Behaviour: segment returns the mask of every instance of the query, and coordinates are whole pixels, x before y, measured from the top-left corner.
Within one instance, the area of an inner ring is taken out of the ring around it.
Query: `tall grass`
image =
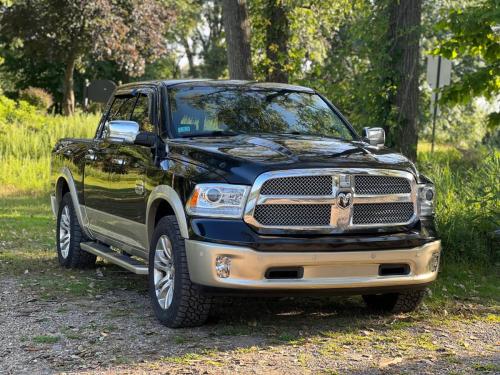
[[[92,137],[99,120],[99,115],[78,114],[71,117],[53,116],[45,115],[37,111],[35,107],[29,105],[25,102],[17,103],[0,95],[0,196],[28,192],[39,192],[46,191],[49,187],[50,152],[58,139],[66,137],[80,137],[85,138]]]
[[[444,257],[449,260],[470,263],[490,264],[498,259],[499,244],[493,235],[493,231],[500,229],[500,150],[481,147],[466,151],[459,151],[452,147],[440,147],[432,155],[425,145],[418,154],[418,165],[420,172],[425,174],[434,181],[437,191],[436,221],[445,251]]]

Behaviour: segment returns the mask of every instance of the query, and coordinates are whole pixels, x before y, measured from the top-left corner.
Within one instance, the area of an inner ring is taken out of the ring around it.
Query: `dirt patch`
[[[268,374],[349,373],[492,373],[500,373],[500,326],[497,308],[456,301],[451,311],[432,312],[425,309],[413,314],[393,316],[369,315],[358,298],[242,299],[235,300],[223,299],[207,325],[198,328],[172,330],[159,325],[152,314],[145,288],[146,280],[124,273],[115,278],[106,270],[91,270],[92,275],[101,272],[95,279],[116,286],[112,289],[92,287],[93,279],[88,272],[78,276],[85,281],[84,288],[73,290],[75,274],[68,270],[53,278],[60,284],[67,278],[69,285],[47,285],[37,279],[31,280],[29,275],[0,277],[0,374],[77,372],[92,373],[193,373],[205,374],[264,373]],[[119,287],[120,278],[126,287]],[[52,294],[47,288],[59,291]]]

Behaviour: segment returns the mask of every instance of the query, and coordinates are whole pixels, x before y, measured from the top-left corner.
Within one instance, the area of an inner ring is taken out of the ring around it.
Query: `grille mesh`
[[[366,204],[355,204],[353,207],[353,219],[352,217],[353,224],[387,224],[408,222],[411,218],[414,212],[413,206],[413,202],[400,202],[396,203],[388,203]]]
[[[359,195],[371,195],[394,194],[411,193],[411,187],[408,179],[401,177],[378,176],[364,175],[355,175],[355,192]]]
[[[325,226],[329,225],[330,221],[331,205],[326,204],[310,205],[298,205],[279,204],[275,205],[259,205],[255,207],[254,218],[263,225],[272,226]]]
[[[265,182],[262,187],[260,193],[266,195],[310,195],[314,196],[325,195],[332,195],[332,176],[323,175],[321,176],[303,176],[285,177],[272,179]]]

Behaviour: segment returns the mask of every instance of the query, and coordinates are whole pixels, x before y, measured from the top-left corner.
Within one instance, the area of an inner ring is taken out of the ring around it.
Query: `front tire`
[[[373,295],[363,295],[362,297],[368,308],[378,311],[397,313],[403,313],[415,311],[420,305],[426,293],[426,289],[422,289],[420,290],[412,290],[396,293],[392,293]]]
[[[56,239],[58,259],[60,265],[67,268],[87,268],[95,265],[96,260],[96,256],[81,249],[80,244],[87,239],[79,224],[73,204],[70,193],[66,193],[60,203],[58,212],[57,221]]]
[[[150,298],[155,315],[162,324],[171,328],[198,326],[204,324],[208,317],[212,299],[202,293],[199,286],[192,283],[189,274],[184,244],[184,240],[180,234],[179,227],[175,216],[166,216],[159,221],[155,229],[150,246],[148,281]]]

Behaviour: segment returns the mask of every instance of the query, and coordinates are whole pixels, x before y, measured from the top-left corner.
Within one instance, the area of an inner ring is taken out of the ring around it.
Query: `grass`
[[[92,114],[80,114],[70,117],[44,115],[37,112],[35,108],[24,102],[17,103],[0,95],[0,196],[17,195],[28,192],[48,192],[49,184],[50,158],[51,151],[58,139],[66,137],[73,137],[88,138],[94,135],[100,116]]]
[[[58,336],[46,335],[41,335],[37,336],[34,336],[32,340],[33,340],[33,342],[41,344],[53,344],[59,341],[60,339],[60,337]]]
[[[449,146],[440,146],[433,155],[427,150],[428,144],[422,144],[418,156],[418,165],[420,172],[428,176],[434,181],[437,191],[436,221],[438,230],[443,242],[444,251],[444,261],[460,262],[469,265],[486,265],[500,261],[498,250],[500,244],[491,237],[492,232],[500,227],[500,151],[496,149],[491,149],[480,147],[471,150],[461,151]]]

